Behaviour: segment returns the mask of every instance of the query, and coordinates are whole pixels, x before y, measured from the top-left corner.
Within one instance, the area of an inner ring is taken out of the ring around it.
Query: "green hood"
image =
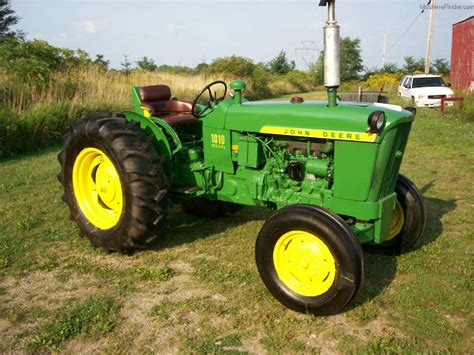
[[[300,103],[262,101],[260,102],[247,102],[240,105],[232,105],[228,108],[225,123],[225,129],[252,132],[265,132],[267,127],[280,127],[335,131],[364,133],[368,126],[368,118],[371,113],[378,110],[384,111],[387,119],[386,125],[378,141],[382,138],[385,132],[404,122],[411,122],[413,118],[411,112],[402,109],[398,106],[392,105],[357,103],[339,103],[338,107],[327,108],[327,102],[319,102],[311,101]]]

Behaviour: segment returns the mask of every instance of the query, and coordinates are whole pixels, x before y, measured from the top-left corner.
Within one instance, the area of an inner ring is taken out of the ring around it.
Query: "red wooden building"
[[[468,18],[453,24],[452,46],[451,63],[450,81],[455,90],[474,90],[474,15]]]

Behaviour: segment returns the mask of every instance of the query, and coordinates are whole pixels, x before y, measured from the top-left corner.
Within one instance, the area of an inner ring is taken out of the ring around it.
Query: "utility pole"
[[[432,40],[433,28],[435,13],[435,0],[431,0],[430,5],[431,5],[430,16],[428,35],[428,39],[426,56],[425,65],[425,74],[429,74],[430,72],[431,55],[432,45]]]
[[[386,62],[386,55],[387,39],[387,33],[385,32],[383,33],[384,37],[383,51],[382,56],[382,70],[385,66]]]

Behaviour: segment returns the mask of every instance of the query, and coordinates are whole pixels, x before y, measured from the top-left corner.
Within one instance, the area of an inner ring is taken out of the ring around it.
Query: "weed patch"
[[[56,317],[57,319],[37,329],[36,334],[33,339],[29,344],[29,348],[43,348],[58,349],[62,342],[80,335],[87,336],[94,338],[107,334],[113,330],[118,320],[118,312],[120,307],[117,301],[113,298],[93,296],[78,305],[74,306],[60,314]]]
[[[140,280],[160,282],[167,280],[173,276],[174,274],[174,270],[167,266],[163,266],[165,267],[157,268],[142,268],[135,270],[135,273]]]
[[[167,320],[170,316],[175,308],[173,303],[167,300],[163,300],[161,303],[154,305],[148,314],[152,317],[157,317],[163,320]]]

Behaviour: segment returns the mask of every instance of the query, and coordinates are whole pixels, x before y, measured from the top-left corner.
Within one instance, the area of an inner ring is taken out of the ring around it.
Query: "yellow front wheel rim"
[[[404,213],[403,208],[398,200],[397,199],[395,208],[392,215],[391,228],[389,239],[395,238],[402,230],[405,222],[405,217]]]
[[[78,155],[74,163],[72,180],[74,192],[79,207],[86,218],[95,226],[100,229],[105,230],[111,229],[118,224],[123,210],[123,196],[122,187],[119,175],[113,163],[104,152],[96,148],[85,148]]]
[[[287,233],[280,237],[275,246],[273,256],[274,265],[278,276],[283,283],[291,290],[301,295],[309,297],[313,297],[321,295],[328,291],[334,282],[336,274],[336,265],[334,257],[326,244],[317,236],[308,232],[295,230]]]

